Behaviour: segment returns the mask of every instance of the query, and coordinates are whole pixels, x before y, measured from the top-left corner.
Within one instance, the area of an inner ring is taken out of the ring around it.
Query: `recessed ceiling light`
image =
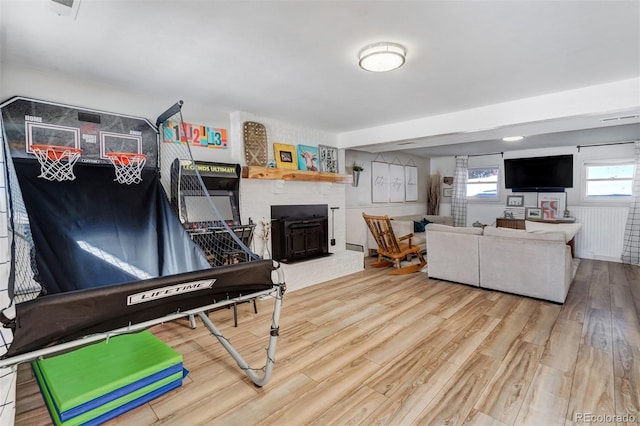
[[[386,42],[381,42],[366,46],[359,53],[359,66],[365,70],[375,72],[384,72],[393,70],[399,68],[405,63],[406,54],[406,50],[401,44]]]
[[[506,137],[502,138],[503,141],[508,142],[514,142],[519,141],[524,139],[524,137],[522,136],[509,136],[511,137]]]

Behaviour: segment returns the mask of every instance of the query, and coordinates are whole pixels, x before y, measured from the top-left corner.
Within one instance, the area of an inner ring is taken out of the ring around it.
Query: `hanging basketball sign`
[[[162,124],[163,139],[165,143],[187,144],[188,143],[192,146],[199,147],[203,147],[219,149],[227,149],[227,130],[225,129],[202,126],[185,123],[181,127],[179,121],[167,120]]]

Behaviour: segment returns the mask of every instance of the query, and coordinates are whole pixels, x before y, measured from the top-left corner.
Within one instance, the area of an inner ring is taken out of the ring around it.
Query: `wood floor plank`
[[[573,291],[571,288],[560,311],[559,318],[583,323],[586,316],[588,305],[589,295],[588,291],[584,292]]]
[[[465,424],[502,426],[576,424],[576,413],[637,414],[640,404],[640,347],[640,267],[582,259],[564,305],[432,279],[422,272],[404,276],[389,275],[387,270],[371,269],[285,294],[272,381],[262,388],[255,387],[220,344],[200,322],[194,331],[186,319],[153,327],[152,332],[183,354],[185,367],[191,371],[183,386],[112,421],[112,425],[178,424],[237,425],[274,424],[281,425],[370,424],[396,425]],[[257,300],[258,314],[250,303],[238,305],[239,327],[234,327],[231,309],[211,311],[209,317],[253,367],[264,366],[273,299]],[[16,426],[52,424],[28,364],[18,367]]]
[[[382,395],[388,396],[393,393],[399,388],[406,386],[409,383],[415,382],[417,376],[422,376],[424,372],[433,368],[437,361],[436,359],[441,352],[442,348],[449,343],[455,334],[443,329],[437,328],[423,340],[424,344],[418,344],[413,347],[386,364],[364,383],[366,386],[370,387]]]
[[[444,424],[457,425],[462,424],[470,413],[483,391],[498,369],[500,362],[496,359],[477,352],[473,357],[468,360],[463,367],[459,369],[430,403],[423,409],[421,413],[413,422],[420,424]]]
[[[529,316],[512,311],[499,322],[483,342],[478,349],[482,353],[500,360],[506,355],[521,333],[524,327],[529,320]]]
[[[583,345],[580,349],[573,378],[573,382],[566,422],[580,423],[580,415],[587,413],[609,415],[615,415],[613,360],[610,352],[587,345]]]
[[[610,352],[612,351],[612,329],[611,312],[610,310],[590,308],[587,315],[583,328],[583,344],[599,349]]]
[[[350,398],[342,400],[335,404],[325,412],[314,420],[310,425],[321,426],[334,424],[337,425],[352,425],[363,424],[366,418],[370,416],[373,411],[388,399],[366,386],[360,386]]]
[[[565,423],[571,389],[573,373],[556,369],[543,364],[539,364],[528,391],[514,424],[525,426],[526,425],[541,425],[556,426],[564,425]]]
[[[295,423],[300,424],[315,420],[340,401],[351,398],[361,384],[380,367],[376,364],[362,357],[352,361],[349,365],[340,370],[336,371],[330,377],[307,392],[299,394],[295,400],[283,406],[265,419],[263,424],[271,424],[278,425]]]
[[[441,359],[446,360],[460,366],[464,364],[467,360],[485,340],[490,333],[497,327],[501,320],[487,315],[482,315],[464,329],[459,332],[442,350],[439,355]]]
[[[404,376],[405,380],[386,395],[387,399],[379,406],[361,424],[368,425],[372,424],[401,425],[415,423],[420,424],[424,422],[417,420],[422,413],[426,404],[439,394],[459,369],[459,367],[433,356],[431,361],[409,376]]]
[[[630,414],[640,421],[640,349],[632,346],[627,345],[622,342],[617,342],[614,345],[614,367],[616,414]]]
[[[539,303],[537,307],[532,312],[529,320],[525,325],[522,331],[521,338],[522,340],[539,345],[545,345],[555,324],[561,309],[559,305],[551,304]]]
[[[575,369],[576,360],[582,337],[582,333],[583,325],[574,321],[559,319],[556,322],[548,340],[545,346],[545,350],[540,363],[564,372],[569,372]]]
[[[477,404],[473,407],[493,418],[507,424],[513,424],[521,407],[536,370],[544,347],[525,341],[521,341],[508,353],[494,377],[489,383]]]
[[[463,424],[465,426],[505,426],[505,424],[475,409],[473,409],[469,415],[468,415]]]

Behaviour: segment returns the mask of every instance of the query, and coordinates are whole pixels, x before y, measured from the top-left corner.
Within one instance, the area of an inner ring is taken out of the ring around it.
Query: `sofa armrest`
[[[480,240],[479,248],[480,260],[480,287],[498,290],[548,300],[559,303],[564,303],[572,280],[571,273],[571,259],[570,248],[562,241],[551,241],[505,237],[489,236],[485,235]]]

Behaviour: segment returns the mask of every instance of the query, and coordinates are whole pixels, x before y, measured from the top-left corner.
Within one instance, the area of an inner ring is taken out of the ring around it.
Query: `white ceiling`
[[[0,0],[1,60],[14,65],[58,72],[79,80],[100,82],[143,95],[163,92],[171,99],[189,99],[221,111],[245,111],[295,124],[338,133],[352,131],[633,78],[640,77],[640,1],[295,1],[226,1],[82,0],[76,18],[61,17],[49,11],[50,0]],[[407,46],[408,54],[405,66],[393,72],[377,74],[363,71],[357,67],[357,53],[364,45],[379,41],[393,41]],[[499,144],[458,145],[462,142],[490,141],[496,136],[486,131],[456,137],[455,133],[440,137],[457,150],[501,150]],[[445,155],[438,138],[415,139],[413,147],[430,146],[417,155]],[[412,147],[383,144],[358,148],[374,151]],[[553,121],[545,123],[545,132],[571,129]],[[606,125],[640,123],[640,119],[634,118]],[[638,127],[630,131],[640,137]]]

